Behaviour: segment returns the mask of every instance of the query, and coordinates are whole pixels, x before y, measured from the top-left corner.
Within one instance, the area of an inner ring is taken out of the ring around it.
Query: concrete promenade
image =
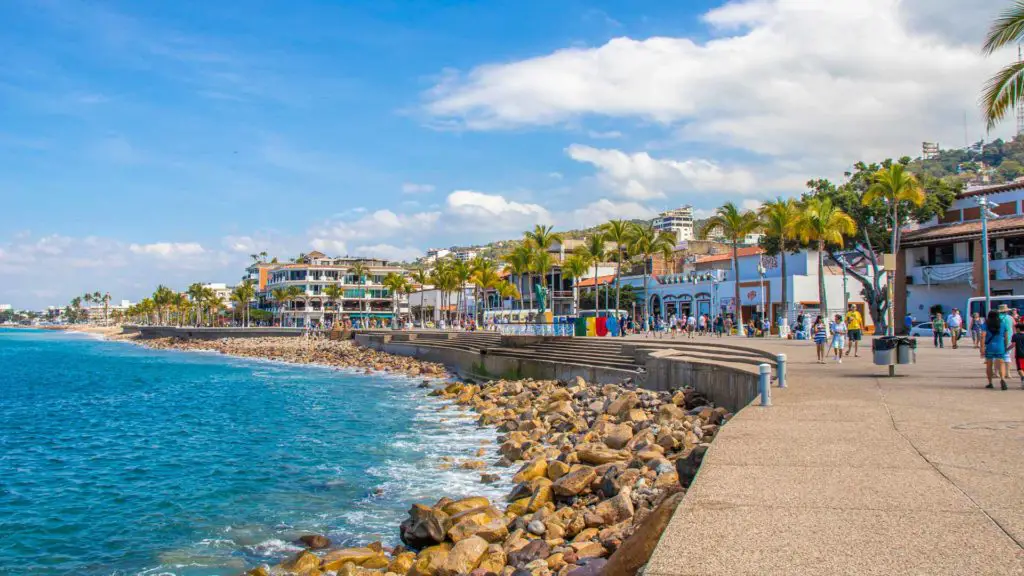
[[[1024,574],[1024,391],[1013,371],[1009,391],[984,390],[983,366],[975,349],[937,350],[923,340],[915,365],[898,367],[898,377],[888,379],[886,368],[872,365],[869,340],[860,358],[845,359],[842,364],[817,365],[813,346],[804,342],[731,338],[725,340],[789,355],[788,389],[773,389],[773,407],[746,406],[722,429],[705,458],[700,473],[675,514],[647,568],[646,576],[752,574]]]

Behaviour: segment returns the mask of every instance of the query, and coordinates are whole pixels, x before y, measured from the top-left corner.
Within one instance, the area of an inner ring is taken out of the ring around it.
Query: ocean
[[[428,396],[419,379],[229,357],[210,353],[155,350],[74,333],[0,329],[0,575],[146,575],[205,576],[236,575],[258,563],[275,563],[300,549],[292,543],[302,533],[325,533],[338,545],[356,545],[381,540],[386,544],[398,544],[398,526],[412,502],[430,503],[443,496],[484,495],[498,500],[510,484],[481,485],[480,474],[497,470],[440,470],[441,458],[469,459],[482,445],[493,455],[494,430],[476,427],[474,414]]]

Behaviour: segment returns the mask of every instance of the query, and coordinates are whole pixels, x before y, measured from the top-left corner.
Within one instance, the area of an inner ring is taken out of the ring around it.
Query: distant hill
[[[1009,142],[998,139],[988,143],[978,142],[967,148],[959,149],[943,149],[933,158],[926,159],[919,157],[910,162],[909,167],[914,173],[940,178],[952,177],[962,181],[966,185],[983,185],[1008,183],[1024,176],[1024,139],[1015,137]]]

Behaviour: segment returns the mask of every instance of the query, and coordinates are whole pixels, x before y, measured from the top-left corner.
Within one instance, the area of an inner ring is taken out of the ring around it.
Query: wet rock
[[[647,563],[663,532],[684,495],[683,493],[676,493],[665,500],[656,508],[646,516],[634,533],[618,547],[609,560],[604,573],[628,576],[632,576]]]
[[[508,564],[517,568],[522,568],[531,562],[538,559],[547,558],[550,554],[550,546],[543,540],[533,540],[521,548],[508,554]]]
[[[310,549],[320,549],[329,547],[331,545],[331,541],[327,537],[316,534],[302,535],[298,540],[301,544]]]
[[[483,473],[485,474],[481,474],[481,483],[490,484],[496,482],[500,480],[500,475],[488,473]]]
[[[403,543],[412,548],[418,549],[433,545],[444,541],[451,524],[450,516],[442,510],[437,509],[418,504],[414,504],[409,512],[409,517],[400,526],[400,537]]]

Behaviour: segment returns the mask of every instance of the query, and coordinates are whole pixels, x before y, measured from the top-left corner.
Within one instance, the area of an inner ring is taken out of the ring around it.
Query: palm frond
[[[985,54],[991,54],[1002,47],[1019,42],[1024,36],[1024,1],[1018,0],[1014,5],[1004,11],[995,20],[986,36],[982,49]]]
[[[992,129],[1003,118],[1010,109],[1024,97],[1024,62],[1017,62],[1003,68],[984,85],[981,101],[984,116],[986,120],[988,129]]]

